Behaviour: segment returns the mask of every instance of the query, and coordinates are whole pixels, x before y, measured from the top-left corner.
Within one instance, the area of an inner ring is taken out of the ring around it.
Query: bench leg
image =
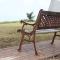
[[[20,44],[18,50],[20,53],[22,45],[24,38],[24,33],[21,33],[22,37],[21,38]]]
[[[33,42],[35,53],[35,55],[38,55],[36,48],[35,41],[35,33],[33,36]]]
[[[54,38],[55,39],[57,31],[56,33],[55,31],[51,44],[55,43],[54,42]]]

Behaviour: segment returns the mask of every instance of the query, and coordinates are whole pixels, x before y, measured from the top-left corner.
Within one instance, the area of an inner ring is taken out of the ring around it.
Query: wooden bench
[[[24,41],[24,37],[26,34],[29,38],[29,41],[32,35],[32,39],[31,42],[33,42],[35,53],[37,56],[38,54],[36,49],[35,40],[35,34],[38,33],[49,33],[53,32],[54,34],[51,44],[53,44],[54,40],[56,36],[60,36],[60,35],[57,35],[57,32],[60,32],[59,27],[60,29],[60,12],[55,12],[49,11],[45,11],[42,9],[41,9],[38,14],[36,21],[34,24],[30,24],[23,21],[20,22],[23,23],[22,29],[18,29],[17,32],[21,32],[22,37],[21,38],[19,47],[18,51],[22,50],[21,49],[22,43]],[[24,29],[25,24],[26,25],[30,25],[33,26],[33,30],[31,31],[32,30],[28,30]]]

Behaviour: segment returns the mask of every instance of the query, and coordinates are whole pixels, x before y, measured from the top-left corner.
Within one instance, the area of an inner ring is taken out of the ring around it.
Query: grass
[[[10,23],[0,24],[0,48],[11,46],[17,45],[19,40],[19,37],[17,31],[18,28],[19,30],[20,26],[19,22],[15,23]]]
[[[20,39],[21,34],[19,33],[17,33],[17,29],[21,28],[22,26],[22,24],[18,22],[15,22],[11,23],[4,23],[2,24],[1,22],[0,27],[0,48],[6,48],[6,47],[19,45]],[[36,41],[45,40],[51,40],[53,35],[54,34],[47,33],[49,34],[36,34]],[[27,27],[32,28],[30,26]],[[28,39],[27,36],[26,39]],[[25,43],[27,43],[26,41]]]

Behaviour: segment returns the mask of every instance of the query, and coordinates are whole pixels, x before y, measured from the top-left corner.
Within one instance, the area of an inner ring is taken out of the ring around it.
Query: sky
[[[35,16],[35,20],[40,9],[48,10],[50,3],[51,0],[0,0],[0,21],[12,21],[16,20],[14,21],[18,20],[16,21],[23,19],[27,19],[26,13],[29,13],[33,11],[33,15]]]

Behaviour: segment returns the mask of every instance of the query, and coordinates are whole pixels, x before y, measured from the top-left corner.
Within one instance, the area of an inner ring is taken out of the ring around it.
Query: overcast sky
[[[33,11],[33,12],[35,16],[36,19],[36,17],[38,13],[38,12],[41,8],[45,10],[48,10],[50,3],[51,0],[0,0],[0,21],[9,21],[9,20],[13,21],[14,20],[24,19],[28,18],[26,17],[26,13],[29,13]]]

